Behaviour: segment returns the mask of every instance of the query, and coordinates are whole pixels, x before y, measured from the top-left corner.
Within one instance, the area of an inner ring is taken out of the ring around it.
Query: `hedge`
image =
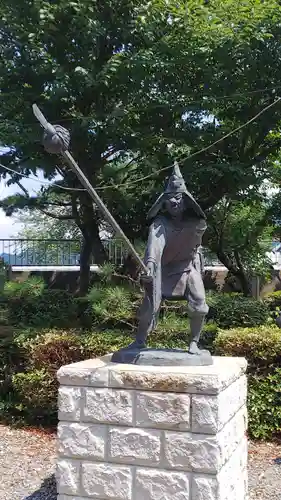
[[[93,326],[109,329],[113,328],[121,328],[131,332],[135,329],[137,322],[137,312],[142,299],[142,294],[137,286],[105,284],[101,283],[96,284],[85,298],[77,298],[67,291],[52,289],[47,289],[41,278],[31,278],[23,282],[8,282],[5,286],[4,296],[8,313],[8,321],[10,325],[18,325],[42,328],[60,327],[64,328],[81,327],[89,329]],[[273,306],[269,299],[263,302],[237,294],[230,294],[212,293],[207,295],[207,299],[210,309],[207,320],[216,323],[218,327],[223,328],[259,326],[267,322]],[[162,306],[160,317],[174,313],[182,320],[188,321],[187,310],[187,305],[186,301],[174,302],[165,301]]]
[[[2,411],[2,419],[6,419],[31,424],[55,425],[57,420],[56,397],[57,387],[56,372],[62,365],[111,352],[127,345],[132,339],[131,335],[126,335],[121,331],[113,330],[84,332],[80,330],[42,330],[39,334],[33,329],[17,331],[10,342],[11,353],[8,382],[0,395]],[[280,331],[277,327],[241,328],[226,331],[220,330],[216,334],[214,325],[207,328],[203,335],[208,341],[212,338],[212,350],[215,355],[246,356],[249,364],[249,395],[248,399],[249,419],[249,435],[256,438],[269,438],[281,432],[281,404]],[[166,322],[166,331],[156,331],[151,337],[149,342],[150,346],[161,346],[179,348],[186,347],[189,333],[182,331],[179,336],[176,330],[169,330]],[[0,357],[0,364],[4,363]]]
[[[248,372],[252,374],[266,374],[270,373],[277,367],[281,366],[281,334],[280,329],[276,326],[263,325],[257,328],[243,328],[231,329],[219,332],[214,341],[213,345],[214,351],[217,355],[245,357],[248,361]]]
[[[9,325],[19,326],[19,325],[43,328],[50,327],[66,327],[69,325],[74,325],[78,323],[78,303],[73,295],[67,291],[55,289],[47,289],[44,281],[40,278],[33,277],[23,282],[7,282],[4,291],[4,299],[6,302],[8,313],[7,317]]]
[[[242,328],[232,329],[225,331],[219,331],[214,341],[213,346],[215,354],[219,355],[234,356],[241,356],[246,357],[248,364],[248,400],[249,422],[249,433],[251,437],[262,439],[268,439],[281,434],[281,338],[280,329],[275,326],[262,326],[257,328]]]
[[[231,294],[216,293],[208,295],[208,302],[210,309],[208,317],[214,321],[220,328],[247,327],[258,326],[266,323],[270,313],[267,303],[255,299],[250,297],[245,297],[239,294]]]
[[[137,286],[115,285],[108,283],[97,283],[85,298],[77,298],[64,291],[47,289],[41,279],[33,278],[22,283],[9,282],[5,285],[4,298],[9,324],[15,325],[14,335],[0,336],[0,411],[2,420],[49,425],[55,424],[57,419],[56,398],[57,389],[56,372],[62,365],[112,352],[131,343],[137,322],[136,315],[142,296]],[[267,296],[263,302],[236,294],[208,294],[207,299],[210,306],[208,321],[202,333],[201,344],[215,355],[244,356],[248,359],[249,393],[249,434],[258,438],[268,438],[281,432],[281,373],[281,337],[280,330],[272,324],[272,316],[281,304],[280,292]],[[186,303],[165,301],[162,307],[158,326],[149,338],[149,345],[155,347],[186,348],[189,342],[188,319]]]

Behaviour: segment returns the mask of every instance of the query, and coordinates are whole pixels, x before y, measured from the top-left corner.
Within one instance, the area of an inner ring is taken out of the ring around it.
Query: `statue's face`
[[[168,213],[173,217],[180,216],[183,214],[185,208],[184,199],[182,193],[178,193],[180,194],[172,195],[174,194],[168,195],[167,201],[166,199],[165,203],[165,207]]]

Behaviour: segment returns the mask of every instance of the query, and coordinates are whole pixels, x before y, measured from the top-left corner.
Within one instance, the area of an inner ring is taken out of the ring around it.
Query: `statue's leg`
[[[209,309],[206,300],[205,291],[202,276],[200,272],[196,268],[192,268],[188,276],[187,285],[187,291],[188,309],[190,321],[191,338],[191,342],[189,348],[189,352],[193,354],[200,354],[200,350],[198,346],[202,330],[204,325],[205,317]]]
[[[136,334],[136,338],[134,342],[129,347],[146,347],[147,337],[156,326],[157,324],[159,313],[161,305],[161,297],[155,297],[153,288],[149,286],[149,283],[145,288],[145,293],[144,298],[138,313],[138,318],[139,320]]]

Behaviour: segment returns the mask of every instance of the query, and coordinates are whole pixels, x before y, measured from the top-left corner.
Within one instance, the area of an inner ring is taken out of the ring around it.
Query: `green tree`
[[[268,202],[261,196],[250,197],[246,198],[233,200],[224,198],[214,207],[209,215],[209,226],[206,235],[206,239],[209,249],[217,255],[220,260],[228,269],[231,275],[238,279],[241,285],[244,295],[249,295],[251,291],[251,279],[257,275],[265,280],[269,276],[270,266],[270,261],[266,254],[272,249],[272,241],[275,228],[270,215],[271,208]]]
[[[31,112],[31,104],[36,101],[51,122],[67,126],[71,132],[71,149],[92,184],[100,187],[111,186],[101,192],[125,231],[133,238],[143,238],[145,231],[145,216],[148,206],[162,186],[166,171],[147,179],[142,178],[170,165],[174,156],[186,156],[206,147],[242,125],[267,105],[274,102],[279,87],[281,63],[278,42],[281,32],[281,18],[279,2],[274,0],[249,0],[243,3],[232,0],[153,1],[146,4],[137,0],[73,1],[59,0],[55,2],[22,0],[20,5],[14,0],[4,0],[1,11],[0,83],[1,111],[0,142],[13,147],[2,161],[20,173],[31,174],[42,168],[47,179],[52,180],[57,170],[62,174],[62,186],[81,190],[78,180],[59,160],[44,153],[40,144],[38,126]],[[184,175],[203,207],[208,210],[225,196],[229,197],[251,185],[255,185],[272,176],[272,162],[280,149],[280,106],[272,108],[258,120],[190,160],[182,161]],[[103,218],[84,191],[72,191],[67,195],[71,208],[71,215],[82,233],[84,242],[81,255],[81,293],[87,290],[89,279],[89,265],[92,251],[97,262],[102,263],[107,257],[98,233]],[[17,203],[15,199],[12,203],[2,202],[9,214]],[[45,204],[49,190],[36,199],[36,203]],[[34,206],[35,201],[25,196],[25,204]],[[20,182],[15,173],[11,181]]]

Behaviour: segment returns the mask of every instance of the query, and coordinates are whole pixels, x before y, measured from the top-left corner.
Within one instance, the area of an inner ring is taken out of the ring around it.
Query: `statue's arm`
[[[166,242],[166,235],[165,226],[160,219],[154,221],[151,225],[149,229],[149,233],[144,260],[146,265],[150,263],[154,264],[154,269],[161,260],[163,252]]]
[[[201,218],[200,224],[198,225],[196,233],[197,233],[197,257],[198,259],[199,269],[202,275],[204,275],[204,257],[202,245],[202,239],[203,235],[207,228],[207,224],[205,220]]]
[[[200,271],[202,275],[204,275],[204,271],[205,265],[204,258],[203,249],[201,246],[198,248],[198,252],[200,267]]]

